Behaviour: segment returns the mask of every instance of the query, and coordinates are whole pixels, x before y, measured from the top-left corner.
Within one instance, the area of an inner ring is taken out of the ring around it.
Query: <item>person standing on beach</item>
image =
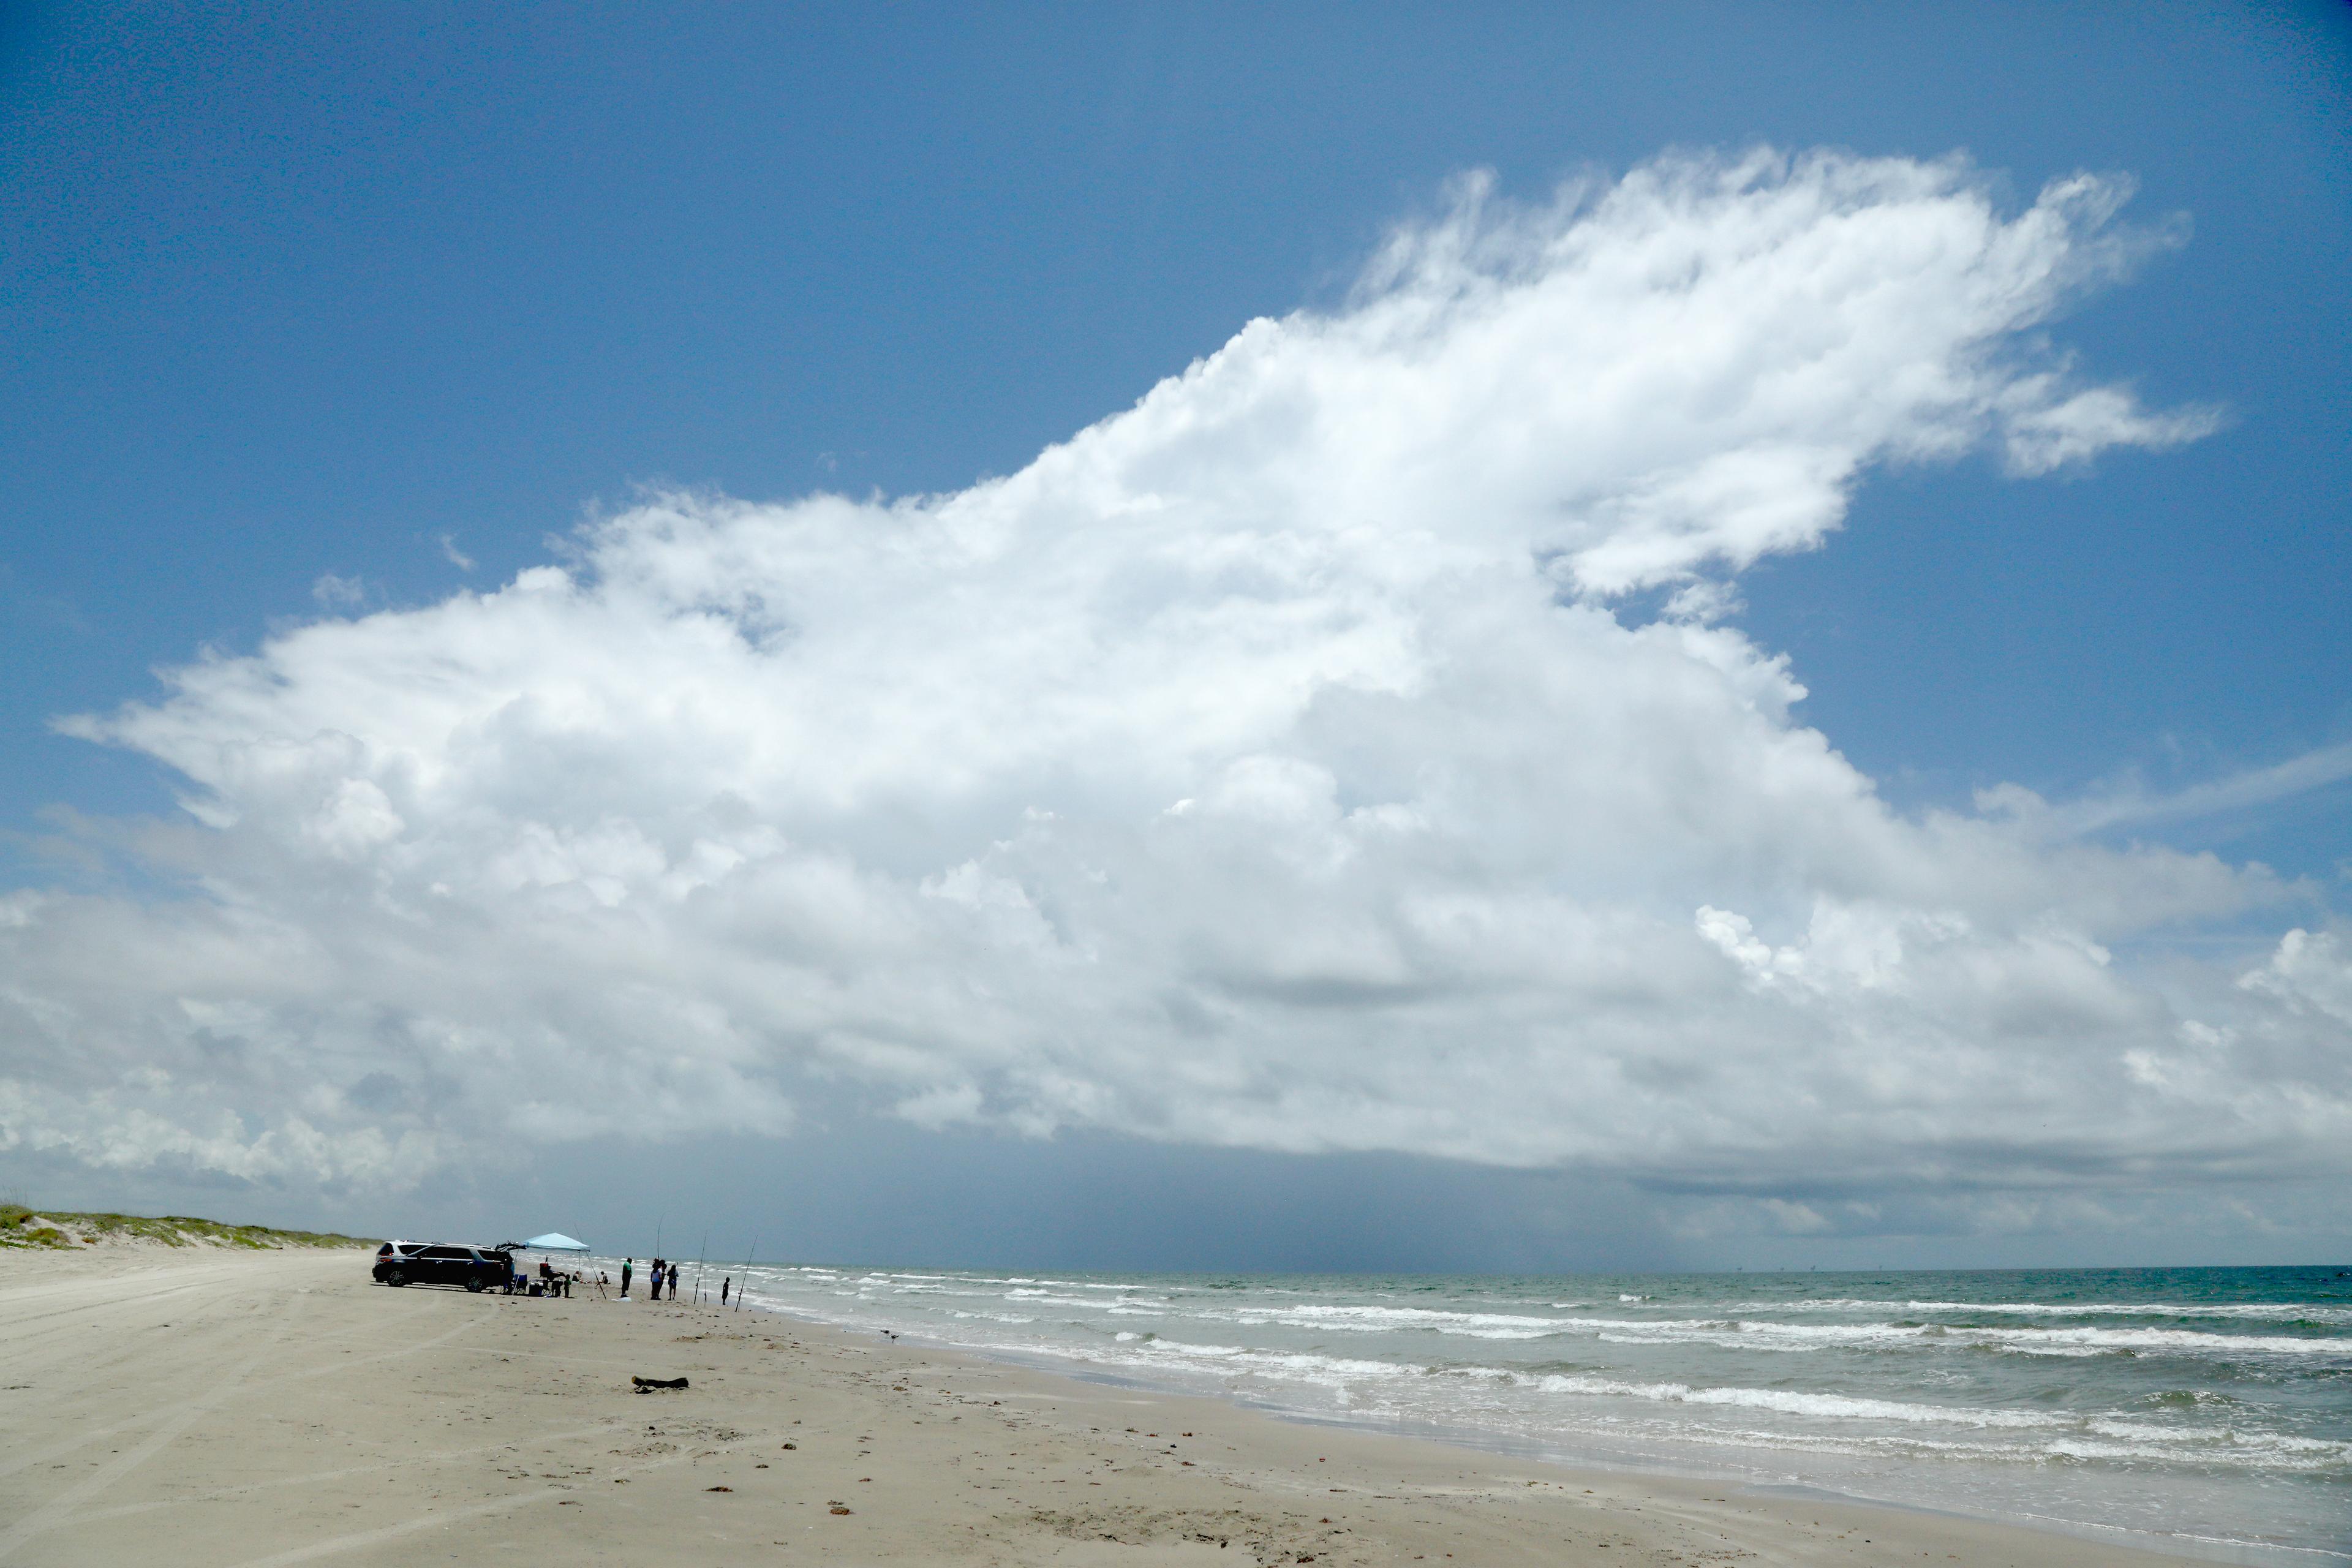
[[[730,1288],[731,1284],[731,1276],[727,1276],[722,1279],[721,1303],[723,1308],[728,1302]]]
[[[624,1300],[627,1299],[634,1269],[634,1258],[625,1259],[621,1274],[620,1298]]]
[[[678,1280],[679,1266],[674,1262],[668,1266],[668,1290],[667,1299],[675,1302]]]

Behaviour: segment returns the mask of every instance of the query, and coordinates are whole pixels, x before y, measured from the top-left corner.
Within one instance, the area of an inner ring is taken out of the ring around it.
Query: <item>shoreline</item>
[[[1109,1371],[1046,1352],[1016,1352],[899,1333],[896,1345],[1022,1369],[1046,1377],[1148,1395],[1213,1401],[1243,1414],[1289,1426],[1437,1445],[1497,1461],[1542,1466],[1586,1478],[1601,1477],[1626,1483],[1650,1481],[1804,1504],[1822,1504],[2024,1532],[2033,1537],[2124,1549],[2163,1562],[2244,1564],[2263,1568],[2352,1562],[2352,1549],[2332,1551],[2185,1533],[2165,1533],[2053,1516],[2012,1516],[1867,1495],[1796,1478],[1768,1479],[1725,1466],[1662,1458],[1651,1463],[1559,1450],[1475,1426],[1357,1419],[1233,1393],[1208,1393]],[[859,1335],[858,1326],[782,1307],[756,1305],[752,1308],[819,1331]]]
[[[163,1254],[121,1249],[109,1256],[8,1255],[0,1269],[0,1564],[171,1560],[181,1568],[288,1568],[298,1562],[402,1563],[445,1541],[463,1561],[533,1549],[618,1563],[704,1548],[764,1562],[1260,1565],[1507,1564],[1537,1560],[1600,1565],[2004,1563],[2018,1568],[2157,1568],[2183,1557],[2029,1529],[1832,1499],[1776,1497],[1716,1482],[1580,1469],[1370,1429],[1307,1425],[1212,1397],[1118,1387],[775,1312],[703,1304],[510,1298],[372,1285],[363,1254]],[[687,1390],[634,1394],[631,1375],[688,1378]]]

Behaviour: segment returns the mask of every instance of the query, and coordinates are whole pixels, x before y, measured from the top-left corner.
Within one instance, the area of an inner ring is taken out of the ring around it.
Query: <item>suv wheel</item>
[[[479,1293],[485,1289],[485,1281],[478,1276],[467,1278],[465,1283],[465,1288],[470,1293]]]
[[[387,1270],[384,1277],[386,1284],[396,1287],[404,1286],[409,1282],[404,1269],[396,1267]]]

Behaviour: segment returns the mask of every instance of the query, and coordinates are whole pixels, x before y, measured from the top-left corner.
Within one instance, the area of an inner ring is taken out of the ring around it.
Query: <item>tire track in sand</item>
[[[569,1486],[536,1489],[458,1508],[424,1513],[392,1525],[345,1534],[235,1564],[232,1568],[285,1568],[377,1545],[436,1526],[442,1527],[563,1497],[581,1489]],[[611,1471],[614,1478],[634,1478],[694,1461],[711,1451],[688,1449],[672,1457]],[[715,1451],[729,1452],[752,1442],[764,1443],[781,1436],[781,1430],[751,1434]]]
[[[483,1312],[428,1339],[408,1345],[259,1380],[253,1386],[260,1389],[279,1383],[334,1374],[356,1367],[415,1354],[439,1346],[488,1321],[490,1314]],[[85,1448],[96,1442],[141,1426],[143,1421],[132,1421],[90,1430],[65,1442],[0,1464],[0,1479]],[[186,1412],[200,1405],[207,1409],[218,1394],[217,1389],[196,1399],[157,1406],[146,1414],[150,1416]],[[0,1560],[15,1549],[9,1536],[0,1533]],[[310,1293],[305,1289],[293,1298],[299,1302]],[[339,1339],[354,1331],[347,1330],[330,1337]]]
[[[164,1447],[208,1411],[232,1394],[248,1373],[279,1345],[310,1298],[308,1290],[289,1297],[289,1304],[271,1336],[205,1394],[188,1402],[142,1441],[89,1477],[71,1485],[0,1534],[0,1561],[5,1561],[26,1542],[63,1523],[88,1500],[110,1487]]]

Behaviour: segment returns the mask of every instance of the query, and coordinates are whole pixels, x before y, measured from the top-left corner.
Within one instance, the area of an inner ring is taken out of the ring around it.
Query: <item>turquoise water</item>
[[[2231,1561],[2352,1562],[2352,1279],[2327,1269],[2181,1269],[1513,1278],[1017,1274],[761,1266],[751,1270],[754,1305],[1349,1422],[1429,1434],[1591,1464],[1664,1468],[2035,1522]]]

